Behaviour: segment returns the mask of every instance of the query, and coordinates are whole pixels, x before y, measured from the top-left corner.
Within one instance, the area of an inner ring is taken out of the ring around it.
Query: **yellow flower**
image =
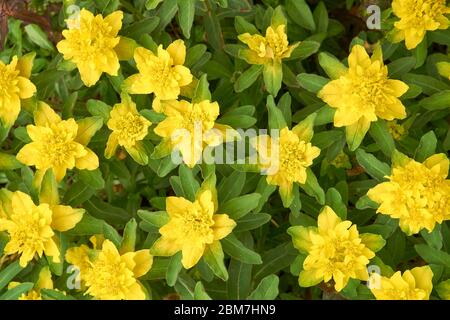
[[[430,232],[434,229],[436,223],[441,223],[446,220],[450,220],[450,182],[447,178],[449,167],[449,161],[444,154],[437,154],[430,157],[422,163],[417,162],[397,152],[393,155],[393,167],[391,175],[387,177],[390,181],[381,183],[369,190],[367,194],[370,199],[381,205],[376,212],[392,216],[391,217],[399,220],[400,228],[408,235],[416,234],[421,230],[425,228]]]
[[[289,44],[286,32],[286,26],[282,24],[277,26],[269,26],[266,30],[265,38],[258,34],[251,35],[247,33],[239,35],[238,39],[247,45],[249,49],[242,50],[240,54],[245,58],[248,63],[253,64],[265,64],[270,63],[275,60],[280,61],[285,58],[289,58],[292,52],[300,43],[296,43],[290,46]]]
[[[336,291],[341,291],[347,284],[350,278],[368,281],[368,272],[366,267],[370,260],[375,256],[374,252],[380,249],[386,243],[381,236],[370,234],[359,234],[356,225],[352,225],[351,221],[342,221],[330,207],[325,207],[318,217],[318,227],[310,227],[296,226],[288,228],[288,233],[292,236],[294,246],[300,251],[307,254],[303,264],[303,269],[300,274],[299,279],[300,286],[307,287],[313,286],[323,281],[328,282],[333,278]]]
[[[121,47],[120,42],[122,40],[118,33],[122,26],[123,11],[116,11],[104,18],[101,14],[94,16],[89,10],[81,9],[79,20],[69,19],[68,24],[69,29],[63,31],[62,33],[65,39],[61,41],[57,44],[58,51],[63,54],[65,60],[69,60],[76,64],[83,82],[88,87],[95,85],[100,78],[103,72],[116,77],[120,68],[118,51]]]
[[[429,266],[422,267],[417,267],[410,270],[406,270],[402,275],[400,271],[398,271],[389,278],[381,276],[375,273],[370,277],[370,288],[377,300],[428,300],[433,287],[432,283],[433,273]]]
[[[438,71],[440,75],[449,79],[450,81],[450,62],[438,62],[436,65]]]
[[[48,267],[43,267],[40,272],[38,280],[30,291],[22,294],[19,298],[19,300],[42,300],[41,289],[54,289],[51,273]],[[8,289],[11,289],[21,284],[18,282],[10,282],[8,285]]]
[[[137,279],[147,273],[150,269],[152,265],[153,259],[148,250],[141,250],[134,252],[128,252],[121,255],[113,243],[109,240],[104,240],[101,246],[101,250],[95,250],[91,255],[90,250],[86,245],[78,248],[70,248],[66,254],[66,260],[76,266],[80,269],[80,277],[87,287],[86,293],[99,300],[142,300],[146,299],[146,291]]]
[[[36,125],[28,125],[27,130],[28,134],[32,141],[21,149],[16,156],[19,161],[29,166],[35,166],[37,170],[41,170],[45,172],[47,169],[52,168],[57,180],[60,181],[64,178],[67,169],[71,169],[75,167],[81,169],[93,170],[97,168],[99,164],[98,157],[93,151],[86,147],[92,137],[102,124],[101,120],[94,117],[82,119],[77,122],[72,118],[67,120],[62,120],[47,104],[40,102],[34,114],[34,120]]]
[[[395,140],[401,140],[406,133],[407,133],[407,129],[402,125],[397,123],[397,121],[393,120],[395,121],[388,121],[387,123],[388,129],[390,133]]]
[[[245,33],[238,36],[238,39],[247,45],[249,49],[243,49],[239,51],[239,56],[250,64],[259,65],[263,65],[263,76],[266,89],[271,95],[276,96],[281,88],[283,75],[282,66],[282,60],[290,57],[294,49],[300,44],[299,42],[289,46],[289,44],[286,32],[286,25],[280,21],[276,22],[272,18],[272,25],[267,28],[266,31],[265,37],[261,35]]]
[[[160,148],[165,148],[163,154],[166,155],[175,149],[180,151],[184,162],[191,168],[201,160],[202,153],[206,146],[216,146],[231,138],[232,130],[229,126],[216,124],[215,121],[219,115],[219,106],[217,102],[212,102],[205,100],[198,103],[191,103],[184,100],[180,101],[175,101],[166,105],[164,113],[168,116],[157,125],[154,131],[159,136],[164,138]]]
[[[114,155],[118,145],[123,146],[132,157],[134,160],[143,165],[147,164],[148,158],[143,145],[141,141],[147,136],[149,127],[151,123],[137,111],[135,104],[128,95],[122,95],[122,102],[115,105],[110,113],[110,118],[107,123],[108,128],[112,130],[107,143],[105,151],[105,157],[109,159]]]
[[[188,85],[193,81],[193,77],[189,69],[183,65],[185,61],[186,49],[184,42],[181,40],[176,40],[165,49],[160,45],[157,50],[157,55],[147,49],[140,47],[135,50],[134,57],[139,73],[131,76],[124,81],[124,90],[131,94],[154,94],[153,109],[157,112],[163,112],[161,101],[169,100],[176,100],[180,94],[181,88]]]
[[[446,15],[450,13],[450,7],[447,7],[446,0],[393,0],[392,7],[394,14],[401,19],[394,24],[395,29],[394,29],[391,40],[394,42],[399,42],[405,40],[406,47],[410,50],[415,48],[421,43],[425,36],[427,31],[432,31],[440,29],[447,29],[449,26],[449,21]]]
[[[0,197],[6,217],[0,219],[0,231],[6,231],[9,235],[9,240],[4,250],[5,255],[20,254],[20,264],[23,268],[33,259],[36,254],[40,257],[45,253],[46,256],[51,256],[54,262],[59,262],[59,250],[57,245],[58,241],[54,231],[58,231],[63,232],[72,229],[81,219],[85,209],[74,209],[68,206],[64,206],[51,203],[42,203],[37,206],[34,204],[30,196],[19,191],[13,193],[4,189],[0,191]]]
[[[334,125],[337,127],[346,127],[347,135],[347,140],[353,151],[357,148],[367,132],[371,122],[375,121],[379,118],[387,120],[400,119],[404,119],[406,116],[405,108],[399,98],[408,90],[408,86],[401,81],[397,80],[388,79],[388,70],[383,61],[381,49],[377,48],[371,59],[362,45],[355,45],[348,59],[349,67],[345,74],[325,85],[322,90],[318,93],[318,97],[324,101],[331,107],[336,109],[334,117]]]
[[[11,127],[17,119],[21,109],[21,99],[27,99],[32,97],[36,91],[36,87],[29,79],[35,54],[33,53],[25,56],[19,59],[15,55],[10,64],[6,65],[0,60],[0,119],[5,127]]]
[[[273,138],[267,135],[262,135],[253,140],[252,143],[259,155],[259,165],[266,177],[267,184],[279,186],[279,191],[285,207],[288,207],[292,201],[293,193],[292,193],[294,183],[305,184],[307,177],[307,168],[313,164],[313,160],[318,157],[321,150],[310,143],[312,136],[312,129],[308,129],[307,132],[302,130],[301,125],[299,125],[290,130],[286,127],[279,132],[279,137]]]
[[[221,243],[218,241],[224,238],[231,233],[236,224],[227,214],[215,214],[216,208],[213,198],[213,194],[211,190],[203,190],[198,193],[195,201],[193,202],[181,197],[168,197],[166,201],[166,209],[169,216],[169,222],[159,229],[161,236],[154,244],[150,251],[157,256],[171,256],[180,251],[182,252],[182,263],[184,268],[188,269],[196,265],[203,255],[207,246],[215,247]]]

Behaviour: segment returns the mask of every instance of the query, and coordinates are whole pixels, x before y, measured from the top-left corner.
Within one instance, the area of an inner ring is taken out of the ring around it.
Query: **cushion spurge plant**
[[[291,300],[296,309],[299,300],[450,300],[450,0],[323,0],[165,0],[86,1],[82,0],[0,0],[0,300]],[[274,316],[280,312],[278,304],[248,305],[219,311]],[[171,316],[209,316],[215,311],[179,303]],[[159,312],[159,304],[152,303],[152,312]]]

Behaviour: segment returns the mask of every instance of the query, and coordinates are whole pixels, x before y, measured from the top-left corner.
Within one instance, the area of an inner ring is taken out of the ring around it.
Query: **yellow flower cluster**
[[[383,214],[389,215],[393,218],[399,219],[399,223],[402,230],[409,235],[417,233],[423,229],[427,229],[430,233],[435,227],[436,223],[440,224],[446,220],[450,220],[450,180],[447,179],[449,168],[449,159],[443,154],[437,154],[430,157],[422,163],[417,162],[397,152],[393,158],[393,163],[392,174],[388,177],[389,181],[381,183],[368,191],[369,198],[381,205],[377,211]]]

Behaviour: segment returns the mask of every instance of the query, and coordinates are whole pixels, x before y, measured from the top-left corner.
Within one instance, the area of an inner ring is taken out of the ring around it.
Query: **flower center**
[[[53,126],[52,128],[52,132],[48,133],[40,145],[41,149],[41,156],[45,157],[45,162],[50,164],[54,166],[60,166],[74,160],[74,158],[78,155],[80,146],[77,142],[73,141],[75,137],[73,137],[71,133],[66,132],[60,128]]]
[[[288,173],[286,177],[289,181],[297,181],[303,169],[308,166],[312,164],[312,162],[307,160],[306,155],[306,145],[304,141],[289,141],[280,144],[280,155],[279,160],[280,168],[280,172]]]
[[[183,229],[185,236],[190,238],[194,237],[209,238],[212,234],[212,228],[211,228],[214,224],[212,217],[208,213],[201,209],[199,205],[195,205],[195,206],[188,208],[188,212],[183,217]]]
[[[120,118],[116,123],[117,132],[119,136],[119,140],[123,141],[126,145],[134,145],[136,141],[142,140],[146,133],[147,132],[145,123],[140,115],[129,112]]]

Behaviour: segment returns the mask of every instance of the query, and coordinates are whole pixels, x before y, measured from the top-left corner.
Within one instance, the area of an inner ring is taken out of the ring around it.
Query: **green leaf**
[[[389,73],[389,77],[392,78],[399,78],[410,71],[415,67],[416,63],[416,58],[414,57],[404,57],[396,60],[387,65]]]
[[[240,195],[245,183],[246,179],[246,172],[233,171],[228,177],[224,177],[217,188],[217,191],[220,204],[226,202],[229,200],[235,198]]]
[[[434,264],[441,265],[445,266],[446,268],[450,268],[450,254],[447,253],[436,249],[429,246],[430,245],[422,244],[418,244],[414,246],[414,247],[416,251],[424,260],[430,264]]]
[[[249,213],[258,206],[261,196],[259,193],[252,193],[228,200],[228,201],[220,205],[220,213],[224,213],[229,215],[232,220],[237,220],[243,217]]]
[[[380,161],[374,156],[368,153],[361,149],[356,150],[356,158],[358,162],[365,170],[368,174],[379,181],[383,181],[385,178],[383,177],[390,175],[391,168],[385,163]]]
[[[22,283],[11,289],[10,289],[0,296],[0,300],[16,300],[23,294],[29,291],[33,288],[34,284],[35,283],[28,282],[24,282],[26,283]]]
[[[319,55],[319,63],[326,73],[331,79],[337,79],[341,76],[347,73],[347,67],[340,62],[336,57],[330,54],[325,52],[321,52]]]
[[[23,269],[19,264],[19,260],[16,260],[0,271],[0,290],[1,290],[7,286],[11,280],[13,280]]]
[[[145,210],[141,209],[137,211],[138,216],[145,221],[158,228],[159,229],[160,228],[169,222],[169,217],[166,211],[158,211],[152,212]]]
[[[278,296],[279,290],[278,288],[279,284],[279,280],[278,276],[274,275],[269,275],[262,280],[254,291],[249,295],[248,300],[273,300]]]
[[[1,152],[0,153],[0,170],[14,170],[23,167],[23,164],[16,159],[16,156]]]
[[[193,174],[191,169],[189,169],[186,165],[182,164],[179,168],[179,175],[182,189],[184,194],[187,199],[193,202],[195,200],[197,191],[200,187],[199,183],[195,178]]]
[[[415,153],[415,158],[418,162],[422,162],[424,161],[429,157],[434,154],[437,146],[437,138],[434,132],[433,131],[429,131],[429,132],[422,136],[420,140],[419,145],[416,150]]]
[[[233,231],[235,232],[239,232],[251,230],[258,228],[266,223],[271,220],[271,216],[270,214],[262,213],[251,213],[253,214],[248,214],[242,218],[241,218],[236,221],[237,225]]]
[[[269,93],[275,97],[276,97],[278,93],[281,88],[283,75],[282,66],[281,62],[279,62],[273,61],[275,62],[269,64],[265,64],[263,70],[263,76],[266,89]]]
[[[436,225],[432,232],[428,232],[427,230],[423,229],[420,233],[430,247],[437,250],[441,250],[443,246],[443,236],[441,232],[441,225]]]
[[[318,182],[318,181],[313,171],[309,168],[306,169],[307,174],[307,178],[305,184],[300,184],[300,187],[309,195],[315,198],[321,205],[325,204],[325,193],[324,191]]]
[[[155,30],[159,23],[161,22],[160,17],[156,16],[151,16],[153,17],[147,17],[133,23],[123,29],[122,28],[121,34],[126,37],[131,38],[137,41],[139,41],[141,35],[148,34]]]
[[[450,90],[450,86],[444,82],[436,79],[430,76],[409,73],[402,76],[402,80],[409,84],[413,84],[418,86],[422,88],[423,92],[428,95],[433,95],[442,91],[446,91]]]
[[[177,281],[178,277],[178,275],[182,269],[183,267],[182,262],[181,264],[182,256],[182,255],[181,250],[171,257],[167,268],[166,275],[167,286],[173,287]]]
[[[450,90],[444,90],[437,93],[436,93],[429,97],[425,98],[420,101],[420,105],[426,109],[431,111],[438,110],[444,110],[449,108],[450,94]]]
[[[137,224],[136,220],[133,218],[126,224],[123,233],[123,237],[122,242],[120,248],[120,252],[131,252],[135,251],[136,240]]]
[[[298,60],[303,60],[309,57],[314,54],[318,51],[320,47],[320,43],[315,41],[305,40],[306,41],[301,41],[295,49],[294,49],[289,58],[284,59],[283,61]]]
[[[75,298],[69,295],[65,294],[64,294],[60,291],[52,289],[48,289],[42,288],[41,290],[40,288],[40,293],[44,300],[76,300]]]
[[[244,263],[253,264],[262,264],[261,256],[257,253],[247,248],[232,234],[231,234],[225,238],[221,241],[224,251],[233,258],[240,261]]]
[[[242,73],[239,77],[234,84],[234,90],[239,93],[250,87],[258,78],[262,72],[263,70],[263,65],[252,65],[252,66]]]
[[[235,18],[234,25],[236,30],[239,35],[241,34],[248,33],[252,35],[255,34],[259,34],[259,33],[256,27],[251,23],[247,21],[244,17],[240,16],[236,16]]]
[[[319,76],[320,75],[302,73],[297,76],[297,79],[301,86],[302,87],[310,92],[314,93],[318,93],[330,80],[326,78]]]
[[[221,244],[218,240],[212,244],[206,247],[203,255],[203,259],[216,276],[224,281],[228,281],[228,272],[224,264],[224,255]]]
[[[125,210],[121,208],[114,206],[109,203],[105,202],[100,199],[96,197],[92,197],[92,198],[85,202],[84,205],[85,209],[89,212],[89,214],[97,218],[102,219],[109,223],[120,226],[124,226],[131,218],[130,214]]]
[[[197,300],[212,300],[210,296],[207,293],[202,283],[201,282],[197,282],[194,291],[194,299]]]
[[[375,141],[382,151],[386,156],[390,157],[395,149],[395,143],[388,129],[386,122],[380,119],[377,121],[372,123],[369,132],[371,136]]]
[[[334,211],[342,220],[346,220],[347,218],[347,207],[343,202],[341,195],[335,188],[331,188],[327,190],[326,197],[326,204],[330,206]]]
[[[191,34],[191,29],[193,24],[195,13],[195,6],[196,0],[179,0],[177,1],[178,7],[178,11],[180,26],[182,30],[184,36],[188,39],[190,38]]]
[[[75,207],[83,203],[89,199],[95,194],[96,190],[82,181],[81,180],[76,182],[68,189],[68,190],[65,194],[63,200],[64,203],[69,205],[73,207]]]
[[[99,100],[90,99],[87,103],[87,109],[91,115],[96,116],[100,116],[103,120],[104,124],[105,122],[106,124],[110,117],[110,113],[112,109],[112,107],[111,107],[105,103]]]
[[[54,51],[54,47],[52,43],[48,40],[47,33],[42,30],[38,25],[34,24],[29,24],[24,27],[25,32],[31,41],[35,44],[42,48],[50,51]]]
[[[105,187],[105,182],[103,178],[102,173],[99,169],[94,169],[96,170],[80,170],[79,173],[79,178],[87,185],[88,185],[97,190],[102,189]]]
[[[200,79],[196,88],[193,99],[192,98],[193,103],[198,103],[207,100],[211,101],[211,93],[209,89],[209,85],[206,74],[204,74]]]
[[[325,33],[328,31],[328,27],[329,21],[327,8],[322,0],[316,7],[313,13],[314,21],[315,19],[316,29],[316,33]]]
[[[285,120],[282,112],[276,105],[274,99],[274,97],[270,95],[267,99],[267,105],[269,121],[269,129],[280,129],[280,130],[286,127],[287,125],[286,120]]]
[[[294,22],[300,26],[311,31],[315,31],[316,27],[313,15],[310,8],[305,0],[286,0],[286,10],[288,14],[291,18],[293,22]]]

